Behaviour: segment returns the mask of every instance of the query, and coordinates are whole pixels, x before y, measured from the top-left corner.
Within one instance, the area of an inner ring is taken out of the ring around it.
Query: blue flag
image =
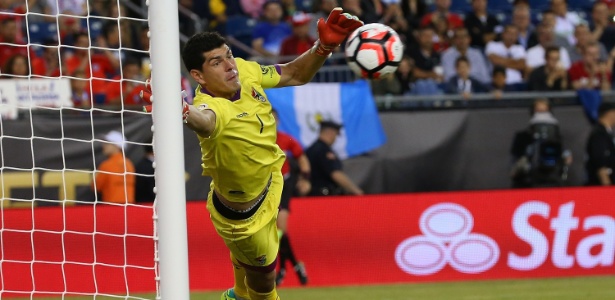
[[[344,158],[362,154],[379,147],[386,142],[386,137],[380,121],[368,81],[358,81],[346,83],[312,83],[301,86],[266,90],[267,97],[278,113],[280,122],[278,129],[295,137],[306,149],[318,138],[319,122],[323,120],[334,121],[343,125],[340,135],[333,146],[339,157]]]

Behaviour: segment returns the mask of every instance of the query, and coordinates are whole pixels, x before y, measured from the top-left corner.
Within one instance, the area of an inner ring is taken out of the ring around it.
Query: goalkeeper
[[[225,292],[220,299],[279,299],[275,286],[275,271],[279,242],[276,226],[276,221],[283,183],[281,171],[285,156],[276,143],[276,127],[271,106],[266,97],[263,89],[268,88],[301,85],[309,82],[334,49],[342,43],[348,35],[363,24],[355,17],[342,12],[342,8],[334,8],[325,22],[322,18],[318,22],[319,39],[311,49],[287,64],[264,66],[238,58],[234,58],[224,39],[217,33],[207,32],[194,35],[186,44],[182,53],[183,62],[198,85],[193,105],[189,106],[184,102],[183,118],[185,123],[198,135],[202,152],[203,175],[212,177],[211,190],[208,196],[207,208],[214,226],[229,249],[234,269],[234,287]]]

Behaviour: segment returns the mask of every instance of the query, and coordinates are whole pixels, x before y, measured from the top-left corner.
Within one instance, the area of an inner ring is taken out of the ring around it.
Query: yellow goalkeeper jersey
[[[271,105],[262,89],[276,86],[280,79],[279,69],[275,66],[262,66],[255,62],[249,62],[236,57],[236,64],[241,85],[241,89],[232,100],[212,96],[199,85],[196,90],[193,106],[200,110],[208,109],[213,111],[216,115],[216,122],[215,129],[210,137],[199,136],[202,158],[203,175],[212,177],[211,187],[229,201],[240,202],[247,202],[257,197],[262,191],[270,180],[272,172],[280,171],[285,158],[283,151],[276,145],[276,127]]]

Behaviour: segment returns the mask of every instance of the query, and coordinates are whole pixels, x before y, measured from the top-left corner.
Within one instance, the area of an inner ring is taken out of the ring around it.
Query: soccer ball
[[[347,40],[345,47],[345,55],[349,66],[359,77],[370,79],[376,79],[386,74],[394,73],[402,59],[404,46],[398,34],[391,27],[377,23],[373,23],[361,26],[352,33]]]

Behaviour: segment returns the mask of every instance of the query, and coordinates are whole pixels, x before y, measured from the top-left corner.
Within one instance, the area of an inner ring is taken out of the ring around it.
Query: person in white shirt
[[[576,12],[569,12],[567,9],[567,0],[551,0],[551,7],[552,11],[556,14],[556,23],[554,28],[556,35],[561,36],[567,39],[570,45],[574,45],[576,42],[574,35],[574,31],[576,26],[582,23],[585,23],[584,19],[579,16]]]
[[[453,46],[449,48],[442,53],[441,60],[445,82],[449,81],[456,73],[455,67],[456,59],[462,56],[466,56],[471,63],[470,75],[483,83],[491,83],[491,76],[488,64],[485,57],[480,50],[470,47],[471,39],[469,32],[466,28],[461,27],[454,30],[453,42]]]
[[[523,46],[515,44],[518,38],[518,29],[512,25],[506,25],[502,34],[502,41],[498,42],[491,41],[487,44],[485,52],[490,62],[494,65],[502,66],[506,68],[506,85],[522,83],[523,79],[523,73],[526,68],[526,52]]]
[[[537,35],[539,44],[527,50],[526,61],[528,74],[534,69],[541,66],[545,64],[545,49],[550,46],[554,46],[555,37],[553,31],[545,24],[541,23],[537,29]],[[559,49],[560,55],[559,55],[561,67],[565,70],[569,70],[571,63],[570,58],[567,50],[562,47],[558,47]]]

